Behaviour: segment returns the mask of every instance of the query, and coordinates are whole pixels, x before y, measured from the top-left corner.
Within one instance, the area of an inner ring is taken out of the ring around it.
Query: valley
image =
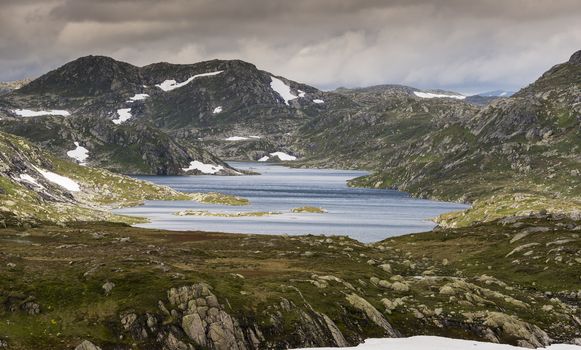
[[[355,346],[368,339],[427,335],[537,348],[558,344],[581,344],[581,50],[513,95],[502,92],[467,96],[452,91],[387,85],[325,91],[273,74],[241,60],[214,60],[191,64],[154,63],[140,67],[103,56],[84,56],[32,80],[0,85],[0,349],[168,349],[271,349]]]

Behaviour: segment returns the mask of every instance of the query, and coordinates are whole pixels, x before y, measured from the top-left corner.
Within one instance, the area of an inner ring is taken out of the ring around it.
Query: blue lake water
[[[318,169],[294,169],[272,164],[249,162],[231,162],[232,167],[253,170],[262,174],[253,176],[143,176],[137,177],[185,192],[218,192],[240,196],[251,200],[251,205],[238,207],[205,204],[192,201],[147,201],[144,206],[115,210],[120,214],[135,215],[149,218],[151,223],[136,225],[140,227],[174,230],[196,230],[241,233],[300,235],[307,234],[346,235],[363,242],[372,242],[403,234],[430,230],[436,225],[429,219],[447,212],[465,209],[467,205],[410,198],[406,193],[390,190],[348,188],[345,181],[366,174],[362,171]],[[204,210],[212,212],[242,212],[259,211],[282,212],[284,214],[259,217],[240,217],[176,216],[174,213],[185,209]],[[307,205],[324,208],[329,212],[322,214],[290,213],[291,209]]]

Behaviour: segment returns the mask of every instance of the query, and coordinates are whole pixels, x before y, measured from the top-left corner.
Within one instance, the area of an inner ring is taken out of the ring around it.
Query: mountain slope
[[[6,94],[14,90],[20,89],[22,87],[28,84],[31,80],[32,79],[24,79],[15,81],[0,82],[0,95]]]
[[[197,147],[190,147],[177,153],[191,153],[191,160],[204,161],[212,158],[199,151],[204,148],[219,156],[241,159],[257,159],[271,152],[282,151],[291,152],[289,136],[308,120],[317,116],[320,111],[329,108],[327,96],[334,96],[258,69],[254,65],[238,60],[227,61],[215,60],[187,65],[160,63],[137,67],[102,56],[89,56],[80,58],[44,75],[22,88],[2,97],[0,101],[0,112],[3,116],[2,129],[41,142],[60,154],[65,150],[54,145],[70,144],[74,141],[64,134],[81,134],[85,124],[101,124],[99,129],[134,128],[144,125],[156,128],[183,146],[195,143]],[[66,111],[71,122],[66,124],[57,118],[50,119],[51,128],[66,129],[49,140],[37,138],[47,121],[34,122],[22,128],[22,118],[15,111],[21,109],[36,111]],[[104,143],[110,148],[118,147],[116,138],[106,139],[110,133],[93,129],[85,141],[90,152],[92,144]],[[180,165],[169,164],[164,171],[159,172],[157,167],[160,160],[146,162],[146,173],[179,173],[176,169],[188,165],[180,159]],[[126,164],[130,171],[145,167],[131,162],[109,165],[103,160],[95,163],[114,170]],[[166,149],[164,154],[176,159],[180,158],[172,149]],[[90,118],[98,121],[81,120],[76,123],[77,118]],[[228,141],[232,137],[246,142]],[[136,145],[137,150],[145,145]],[[212,164],[220,165],[216,159]],[[161,138],[154,142],[161,144]]]
[[[155,185],[98,169],[83,167],[70,162],[61,160],[45,152],[21,138],[0,132],[0,212],[7,217],[15,217],[25,221],[68,222],[66,221],[99,220],[128,221],[135,220],[111,215],[106,208],[110,205],[132,205],[147,199],[189,199],[190,197],[166,187]]]
[[[496,218],[500,216],[540,210],[575,212],[581,210],[581,157],[580,112],[581,66],[578,62],[580,53],[575,53],[569,62],[554,67],[534,83],[509,98],[496,101],[483,108],[452,99],[418,99],[399,89],[387,88],[381,94],[375,89],[357,92],[358,107],[335,110],[308,124],[303,129],[305,138],[296,142],[310,156],[306,164],[321,166],[362,167],[376,171],[373,175],[353,181],[353,185],[377,187],[395,187],[423,197],[474,202],[476,210],[464,220],[458,215],[451,221],[457,224]]]
[[[0,128],[9,133],[25,137],[64,159],[75,160],[66,154],[77,148],[76,143],[87,150],[88,158],[83,162],[90,166],[98,167],[125,174],[139,174],[162,175],[183,174],[189,163],[194,160],[209,164],[220,165],[224,168],[223,173],[232,173],[236,172],[218,158],[207,151],[197,142],[184,140],[179,141],[149,124],[121,125],[115,125],[107,120],[85,116],[81,116],[73,118],[69,117],[50,116],[33,118],[5,118],[0,121]]]

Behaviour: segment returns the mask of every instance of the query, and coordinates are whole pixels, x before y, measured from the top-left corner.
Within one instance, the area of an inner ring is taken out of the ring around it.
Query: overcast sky
[[[156,62],[189,63],[216,58],[247,60],[270,72],[324,89],[330,89],[340,86],[354,87],[388,83],[397,83],[422,88],[442,88],[468,93],[497,89],[515,90],[531,82],[554,64],[567,60],[574,51],[581,49],[581,2],[576,0],[331,0],[25,0],[0,0],[0,81],[38,76],[80,56],[91,54],[106,55],[138,65]]]

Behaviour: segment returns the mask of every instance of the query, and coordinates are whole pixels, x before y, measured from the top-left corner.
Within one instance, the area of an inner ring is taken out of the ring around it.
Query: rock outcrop
[[[100,350],[102,349],[91,342],[87,340],[82,341],[79,345],[75,347],[75,350]]]

